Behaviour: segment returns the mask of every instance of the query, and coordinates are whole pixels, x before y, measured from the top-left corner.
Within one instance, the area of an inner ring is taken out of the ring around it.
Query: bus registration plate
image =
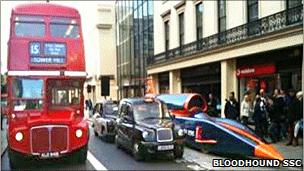
[[[42,158],[54,158],[59,157],[59,152],[49,152],[47,153],[41,153],[40,156]]]

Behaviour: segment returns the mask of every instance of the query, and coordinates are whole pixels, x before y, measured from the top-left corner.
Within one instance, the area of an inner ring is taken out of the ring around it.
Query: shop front
[[[244,94],[249,93],[253,99],[257,93],[262,89],[263,89],[268,97],[272,96],[275,89],[281,89],[287,91],[291,89],[295,89],[297,91],[301,90],[302,80],[302,60],[303,60],[301,47],[294,47],[292,48],[278,50],[261,54],[257,54],[253,56],[238,59],[237,63],[237,67],[236,76],[238,76],[240,101],[242,101]]]
[[[221,63],[217,62],[215,63],[214,63],[203,65],[182,69],[180,73],[181,79],[182,93],[198,93],[200,94],[208,100],[208,95],[211,93],[217,99],[218,103],[220,103],[221,95],[221,81],[220,64]]]
[[[165,94],[169,93],[169,72],[165,72],[163,73],[159,73],[158,76],[159,92],[161,94]]]

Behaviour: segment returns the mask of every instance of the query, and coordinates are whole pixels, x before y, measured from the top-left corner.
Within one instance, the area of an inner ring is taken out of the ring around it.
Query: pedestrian
[[[217,104],[216,100],[211,92],[210,94],[209,92],[209,97],[208,101],[207,105],[208,103],[208,112],[207,112],[209,116],[215,117],[219,116],[218,115],[216,111],[216,108]]]
[[[245,94],[244,99],[241,104],[241,109],[240,113],[241,121],[243,124],[247,126],[248,122],[248,117],[249,119],[250,114],[252,111],[252,107],[250,102],[249,99],[248,95],[246,95]]]
[[[286,136],[285,119],[286,119],[285,112],[285,94],[283,90],[279,90],[279,93],[274,100],[274,102],[272,111],[274,116],[274,122],[276,122],[278,127],[279,132],[277,136],[278,136],[278,140],[282,139]]]
[[[267,122],[268,114],[268,99],[270,99],[266,96],[265,91],[264,89],[260,89],[259,93],[261,98],[260,106],[261,105],[262,105],[263,111],[262,119],[261,123],[262,125],[262,129],[263,135],[267,137],[268,135],[268,120]]]
[[[89,108],[89,101],[87,100],[85,100],[85,109],[88,110]]]
[[[300,120],[296,122],[294,130],[294,137],[295,141],[294,146],[298,146],[298,137],[301,135],[303,135],[303,118],[300,119]],[[299,133],[300,132],[302,133]]]
[[[287,130],[288,124],[287,119],[288,107],[290,106],[291,102],[291,98],[287,95],[286,94],[285,90],[281,89],[279,95],[280,98],[283,98],[283,105],[282,103],[283,110],[281,111],[280,120],[280,135],[282,139],[285,139],[287,136]]]
[[[256,100],[255,104],[254,109],[253,119],[255,123],[255,130],[258,135],[263,138],[267,135],[267,128],[265,124],[266,121],[267,123],[266,114],[266,104],[262,98],[260,94],[257,94],[256,96]]]
[[[270,124],[268,128],[268,132],[272,143],[279,141],[279,136],[280,132],[279,131],[280,117],[277,113],[276,115],[276,105],[278,104],[274,104],[275,101],[279,93],[280,92],[276,89],[275,88],[274,93],[270,99],[268,101],[268,105],[269,103],[268,109]]]
[[[290,104],[288,108],[287,118],[288,122],[289,141],[288,142],[286,145],[292,145],[297,146],[298,144],[298,136],[294,136],[295,134],[295,130],[296,123],[297,123],[302,119],[303,103],[301,92],[298,92],[297,94],[297,98],[295,95],[295,91],[293,90],[289,92],[290,98]]]
[[[226,102],[224,110],[225,117],[229,119],[237,120],[239,117],[239,105],[235,97],[235,96],[234,92],[230,92],[228,100],[226,98]]]
[[[89,110],[92,110],[93,108],[93,104],[91,98],[90,100],[89,98],[88,103]]]

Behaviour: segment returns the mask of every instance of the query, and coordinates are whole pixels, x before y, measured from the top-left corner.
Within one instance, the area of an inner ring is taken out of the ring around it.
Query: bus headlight
[[[11,114],[12,119],[13,119],[17,116],[14,114],[15,113]]]
[[[81,129],[77,129],[76,132],[76,137],[78,138],[82,137],[83,133]]]
[[[184,132],[183,129],[179,129],[177,133],[178,133],[178,136],[181,136],[179,137],[184,136]]]
[[[21,141],[23,138],[23,134],[21,132],[17,132],[15,136],[16,141]]]

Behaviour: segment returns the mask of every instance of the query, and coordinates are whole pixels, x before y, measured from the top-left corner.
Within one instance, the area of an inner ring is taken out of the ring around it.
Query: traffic
[[[118,100],[107,99],[105,94],[102,100],[94,100],[94,104],[88,100],[90,96],[91,86],[86,84],[88,80],[85,56],[81,17],[77,9],[70,7],[48,3],[19,4],[11,10],[10,33],[8,42],[7,93],[1,95],[1,113],[5,116],[7,124],[6,129],[7,149],[1,158],[1,166],[4,170],[29,168],[34,169],[48,169],[115,170],[133,170],[137,169],[176,170],[213,170],[212,166],[206,166],[203,162],[216,163],[215,167],[225,167],[232,164],[231,159],[256,161],[270,161],[274,163],[285,163],[287,167],[292,166],[303,167],[300,159],[289,160],[284,156],[281,148],[270,143],[258,134],[248,125],[232,119],[211,116],[205,96],[197,93],[155,93],[152,79],[147,81],[144,94],[138,97],[123,98]],[[297,127],[297,131],[303,133],[303,124]],[[72,164],[60,163],[67,160]],[[105,76],[109,83],[111,76]],[[3,124],[1,116],[1,132]],[[256,165],[257,169],[261,169],[260,165]],[[101,75],[98,79],[103,82]],[[173,76],[169,78],[175,80]]]

